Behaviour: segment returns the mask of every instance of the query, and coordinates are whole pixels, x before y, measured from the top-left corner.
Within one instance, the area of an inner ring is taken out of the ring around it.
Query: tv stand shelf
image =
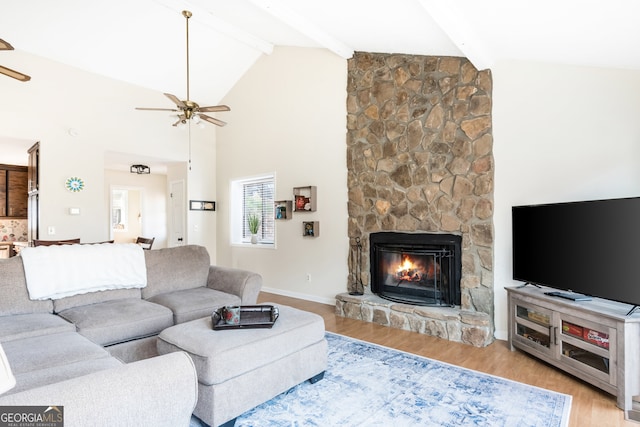
[[[630,305],[593,297],[589,300],[575,301],[544,294],[555,290],[549,287],[508,287],[509,321],[508,339],[511,349],[520,349],[617,397],[617,404],[625,413],[625,418],[640,421],[640,412],[637,408],[640,394],[640,313],[628,315]]]

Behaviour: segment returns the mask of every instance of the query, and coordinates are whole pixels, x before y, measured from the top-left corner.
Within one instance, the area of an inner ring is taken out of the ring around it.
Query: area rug
[[[329,345],[328,366],[324,379],[315,384],[305,382],[242,415],[236,422],[235,427],[318,426],[436,426],[440,427],[455,426],[554,427],[567,426],[571,405],[571,396],[509,380],[331,333],[326,333]]]

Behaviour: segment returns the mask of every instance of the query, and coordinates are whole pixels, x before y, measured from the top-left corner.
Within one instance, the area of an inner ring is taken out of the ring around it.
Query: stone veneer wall
[[[361,274],[366,296],[358,298],[345,294],[338,295],[336,309],[339,314],[426,333],[479,346],[486,345],[493,340],[493,198],[494,164],[492,150],[492,78],[489,70],[479,72],[466,58],[367,53],[358,52],[348,61],[347,138],[349,237],[353,249],[357,237],[362,242]],[[462,235],[462,302],[460,308],[415,307],[381,301],[371,294],[370,287],[368,234],[377,231],[452,233]],[[351,261],[348,291],[354,291],[355,262]],[[390,320],[394,312],[401,320]]]

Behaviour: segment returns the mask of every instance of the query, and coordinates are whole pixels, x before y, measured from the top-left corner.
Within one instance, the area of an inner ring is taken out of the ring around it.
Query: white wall
[[[276,48],[273,54],[263,57],[249,70],[223,100],[232,108],[227,118],[230,125],[219,130],[217,151],[218,213],[218,264],[258,271],[263,276],[265,288],[287,295],[302,296],[308,299],[332,303],[336,294],[346,291],[348,242],[347,233],[346,104],[347,62],[323,49]],[[276,200],[293,200],[293,187],[315,185],[318,192],[318,208],[316,212],[293,213],[293,219],[276,222],[276,249],[231,246],[229,231],[229,186],[231,180],[271,172],[276,172]],[[302,221],[316,220],[320,222],[320,237],[302,237]],[[307,282],[307,274],[311,274],[311,281]]]
[[[131,153],[131,157],[146,156],[177,163],[187,162],[189,151],[188,134],[171,126],[173,119],[161,112],[136,111],[135,107],[171,107],[169,100],[160,93],[102,77],[19,51],[12,51],[23,71],[32,76],[31,81],[24,83],[0,75],[0,136],[41,142],[40,197],[41,238],[71,238],[80,236],[83,242],[108,240],[108,199],[106,194],[104,164],[105,151]],[[215,174],[213,170],[215,143],[215,126],[208,126],[204,129],[195,128],[192,132],[191,152],[194,159],[192,170],[184,176],[188,179],[188,200],[215,197]],[[213,215],[201,218],[188,215],[188,220],[201,222],[198,232],[189,227],[188,240],[203,244],[215,255],[215,219]],[[81,177],[85,183],[85,189],[77,194],[66,191],[64,184],[66,179],[73,176]],[[68,215],[68,207],[81,207],[81,216]],[[56,236],[46,235],[48,226],[55,226]],[[77,136],[69,135],[69,128],[77,130]]]
[[[189,200],[195,200],[216,201],[217,197],[216,186],[216,138],[198,140],[195,136],[199,133],[203,135],[202,130],[195,126],[192,130],[192,153],[190,165],[186,167],[185,177],[187,185],[186,210],[188,243],[201,245],[207,247],[212,263],[217,263],[216,233],[217,219],[216,212],[206,211],[188,211]],[[209,131],[215,128],[216,133],[220,128],[213,125],[207,124],[205,130]],[[223,119],[227,120],[226,114]]]
[[[640,196],[640,72],[513,61],[500,63],[492,70],[494,83],[493,110],[494,153],[496,166],[495,185],[495,259],[495,289],[496,337],[507,339],[507,306],[505,286],[513,286],[521,284],[512,280],[511,255],[511,207],[515,205]]]

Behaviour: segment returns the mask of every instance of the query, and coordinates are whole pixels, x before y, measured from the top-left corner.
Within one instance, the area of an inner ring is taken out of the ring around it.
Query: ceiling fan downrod
[[[186,19],[186,68],[187,86],[186,91],[187,97],[187,101],[190,100],[190,81],[189,58],[189,20],[192,16],[191,12],[187,10],[182,10],[182,14]]]

